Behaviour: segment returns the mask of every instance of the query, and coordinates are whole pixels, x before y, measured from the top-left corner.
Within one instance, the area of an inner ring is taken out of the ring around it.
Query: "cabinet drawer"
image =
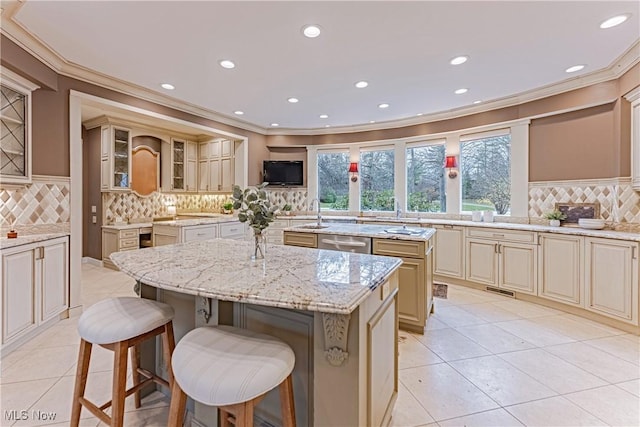
[[[184,237],[183,241],[186,242],[192,241],[212,239],[217,237],[217,230],[215,226],[209,226],[211,227],[191,228],[185,228],[183,237]]]
[[[139,241],[138,236],[132,238],[120,239],[119,246],[120,249],[133,248],[138,248],[139,246]]]
[[[245,224],[237,222],[231,223],[224,223],[219,225],[220,231],[220,237],[223,238],[229,237],[242,236],[245,232]]]
[[[289,225],[289,220],[283,219],[275,219],[269,226],[267,230],[274,229],[283,229],[288,227]]]
[[[535,233],[531,232],[497,229],[467,228],[467,237],[483,238],[501,241],[509,241],[525,243],[535,243]]]
[[[373,254],[380,255],[385,255],[401,257],[419,258],[423,258],[426,252],[424,242],[404,241],[396,241],[385,239],[373,239]]]
[[[317,234],[307,233],[285,232],[284,235],[284,244],[288,245],[312,248],[317,248]]]
[[[139,236],[138,235],[138,229],[132,229],[130,230],[121,230],[120,233],[120,238],[123,239],[135,237]]]

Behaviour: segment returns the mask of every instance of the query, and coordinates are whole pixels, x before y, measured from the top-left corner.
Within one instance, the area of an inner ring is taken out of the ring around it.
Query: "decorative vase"
[[[266,232],[263,230],[258,230],[254,229],[254,248],[253,253],[250,260],[257,260],[265,258],[266,248]]]
[[[555,219],[551,219],[549,222],[550,226],[555,227],[559,227],[560,225],[560,220]]]

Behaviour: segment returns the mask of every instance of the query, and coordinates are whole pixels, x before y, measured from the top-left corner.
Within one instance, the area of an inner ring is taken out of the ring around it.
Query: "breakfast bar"
[[[286,342],[294,351],[296,360],[293,377],[297,425],[331,426],[342,425],[388,425],[397,395],[398,268],[403,261],[392,257],[283,246],[268,246],[264,260],[250,261],[252,242],[221,239],[211,239],[111,254],[114,264],[137,281],[140,296],[169,303],[175,308],[174,328],[177,341],[195,327],[228,324],[272,335]],[[278,396],[276,391],[268,394],[255,411],[256,421],[280,425],[280,413]],[[196,403],[189,407],[198,425],[217,426],[216,409]],[[142,364],[162,374],[161,352],[156,352],[152,342],[141,348]]]

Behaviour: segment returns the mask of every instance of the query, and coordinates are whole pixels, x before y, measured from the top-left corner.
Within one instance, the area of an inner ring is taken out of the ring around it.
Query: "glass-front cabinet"
[[[103,125],[101,128],[101,191],[124,190],[129,190],[131,187],[131,136],[131,130],[123,127],[111,125]]]
[[[170,144],[163,144],[162,151],[163,176],[162,180],[163,191],[180,192],[193,192],[197,191],[197,164],[198,160],[197,143],[181,139],[172,138]]]
[[[0,181],[4,184],[27,184],[31,182],[31,133],[30,129],[31,113],[31,91],[36,89],[37,87],[5,69],[1,69],[2,81],[0,86]]]

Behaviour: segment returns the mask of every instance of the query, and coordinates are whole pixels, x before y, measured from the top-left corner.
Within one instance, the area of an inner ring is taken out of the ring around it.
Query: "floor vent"
[[[491,292],[510,297],[515,298],[515,294],[514,292],[501,289],[487,286],[486,289],[486,291]]]

